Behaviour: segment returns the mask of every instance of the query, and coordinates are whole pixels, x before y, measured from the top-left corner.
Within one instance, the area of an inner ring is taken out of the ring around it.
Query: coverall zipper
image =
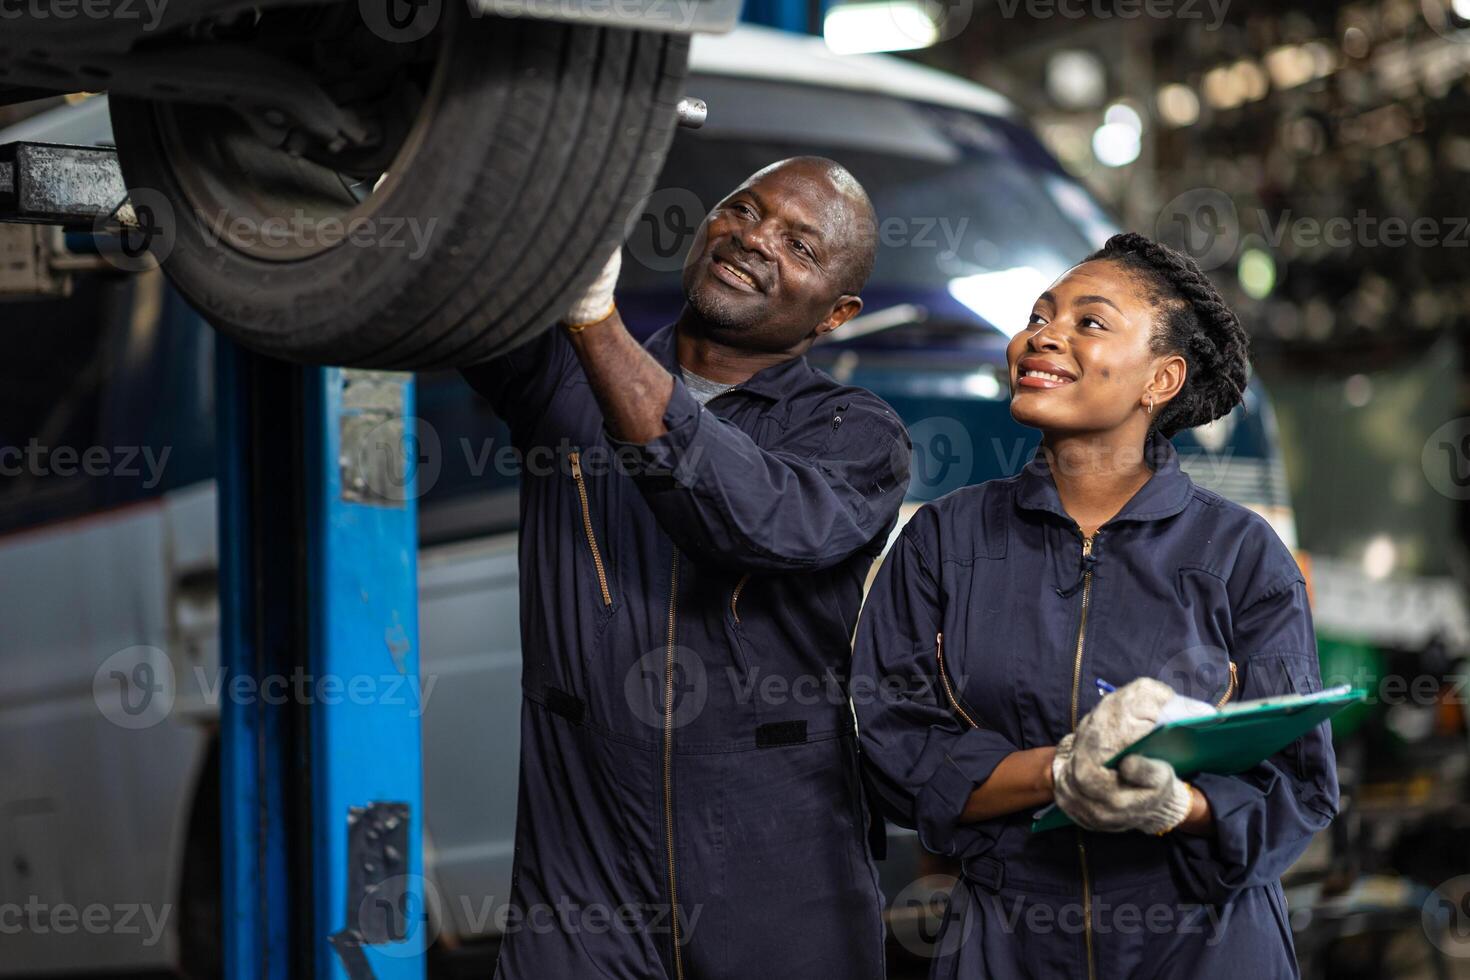
[[[677,604],[679,577],[679,553],[676,547],[673,556],[667,624],[666,665],[665,678],[663,782],[669,890],[675,972],[676,980],[684,980],[682,957],[675,863],[675,841],[674,836],[672,782],[675,647],[677,618]]]
[[[736,624],[740,623],[737,606],[741,592],[747,583],[750,577],[750,573],[745,573],[738,581],[732,592],[730,603],[730,608],[733,619]]]
[[[1223,696],[1218,700],[1214,706],[1217,710],[1222,707],[1232,698],[1237,689],[1238,681],[1236,664],[1231,660],[1229,663],[1229,676],[1227,689]]]
[[[612,602],[603,559],[594,533],[588,496],[581,466],[579,452],[571,452],[569,456],[571,471],[578,491],[585,534],[592,556],[604,605],[609,607]]]
[[[961,705],[951,684],[944,664],[943,647],[943,633],[936,633],[936,652],[939,676],[947,697],[952,707],[971,728],[978,728],[977,724]]]
[[[1081,607],[1075,650],[1071,703],[1071,729],[1075,731],[1078,720],[1081,672],[1083,660],[1085,633],[1089,604],[1092,572],[1089,566],[1083,576]],[[1079,827],[1077,834],[1077,842],[1083,889],[1084,932],[1087,962],[1087,975],[1090,980],[1095,980],[1095,973],[1092,923],[1091,919],[1092,903],[1090,875],[1082,832]],[[1091,556],[1093,541],[1092,536],[1083,536],[1082,555],[1084,559]]]

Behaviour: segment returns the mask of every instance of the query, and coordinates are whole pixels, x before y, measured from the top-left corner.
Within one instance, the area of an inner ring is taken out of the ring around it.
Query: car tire
[[[157,234],[152,249],[177,287],[221,331],[253,350],[300,363],[400,369],[450,368],[477,363],[519,345],[554,322],[576,293],[590,284],[623,237],[625,219],[651,191],[673,134],[688,54],[688,38],[658,33],[523,19],[472,18],[451,3],[438,29],[439,54],[412,125],[380,185],[337,226],[325,221],[310,179],[289,194],[278,194],[270,181],[304,163],[283,151],[261,146],[280,159],[259,170],[217,152],[197,133],[234,114],[222,107],[116,97],[111,101],[114,133],[131,201],[150,201]],[[288,231],[289,247],[273,252],[266,217],[293,218],[306,230]],[[240,213],[217,204],[215,195],[243,203]]]

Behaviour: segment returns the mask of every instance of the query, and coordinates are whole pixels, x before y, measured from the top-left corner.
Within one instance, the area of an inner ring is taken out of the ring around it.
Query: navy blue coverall
[[[852,637],[866,577],[895,524],[908,479],[909,441],[890,407],[866,390],[841,385],[800,358],[767,368],[701,407],[679,380],[672,326],[654,335],[645,347],[676,378],[664,421],[669,432],[642,447],[613,441],[569,340],[556,328],[510,354],[464,373],[508,423],[526,462],[521,485],[520,565],[523,666],[522,741],[512,911],[496,974],[501,980],[881,978],[881,897],[866,842],[867,818],[846,686]]]
[[[933,852],[961,859],[962,876],[953,891],[930,973],[935,978],[1278,978],[1298,975],[1280,876],[1336,814],[1338,794],[1335,760],[1326,723],[1247,773],[1192,777],[1209,801],[1215,825],[1210,835],[1085,832],[1075,827],[1031,834],[1031,811],[967,824],[959,820],[969,794],[1012,751],[1056,744],[1099,699],[1097,678],[1118,686],[1142,675],[1162,679],[1184,694],[1214,702],[1320,690],[1317,653],[1303,577],[1293,557],[1264,519],[1191,481],[1167,438],[1154,434],[1145,449],[1154,474],[1120,512],[1097,530],[1085,555],[1083,535],[1061,504],[1046,461],[1039,451],[1017,476],[959,490],[918,511],[883,563],[862,613],[851,680],[864,753],[882,803]]]

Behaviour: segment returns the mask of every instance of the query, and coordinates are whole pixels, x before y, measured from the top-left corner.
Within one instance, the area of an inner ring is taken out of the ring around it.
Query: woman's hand
[[[1061,767],[1056,776],[1055,793],[1057,804],[1079,825],[1090,830],[1115,832],[1133,830],[1154,834],[1165,833],[1180,825],[1192,811],[1195,802],[1189,786],[1178,778],[1169,763],[1140,756],[1128,756],[1115,770],[1078,764],[1078,757],[1074,755],[1072,764]]]
[[[1142,677],[1108,695],[1080,723],[1075,734],[1065,737],[1058,747],[1052,770],[1056,803],[1079,825],[1091,830],[1116,831],[1135,829],[1154,834],[1170,831],[1192,814],[1197,804],[1189,787],[1178,779],[1169,764],[1133,755],[1123,760],[1117,770],[1107,768],[1105,764],[1122,750],[1152,730],[1163,706],[1175,694],[1168,684]]]
[[[1077,725],[1076,736],[1077,751],[1080,755],[1097,760],[1099,765],[1152,731],[1165,704],[1175,696],[1174,690],[1167,684],[1151,678],[1143,677],[1134,680],[1105,696]]]

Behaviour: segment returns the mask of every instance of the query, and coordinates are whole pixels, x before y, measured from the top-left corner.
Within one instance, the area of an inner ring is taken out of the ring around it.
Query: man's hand
[[[613,297],[621,266],[621,247],[614,252],[596,279],[573,303],[562,317],[561,322],[574,332],[608,319],[615,310]]]
[[[616,438],[638,444],[646,443],[668,431],[662,420],[673,389],[673,378],[628,332],[616,310],[613,295],[621,266],[621,249],[615,250],[596,280],[569,308],[561,319],[603,413],[608,430]]]

